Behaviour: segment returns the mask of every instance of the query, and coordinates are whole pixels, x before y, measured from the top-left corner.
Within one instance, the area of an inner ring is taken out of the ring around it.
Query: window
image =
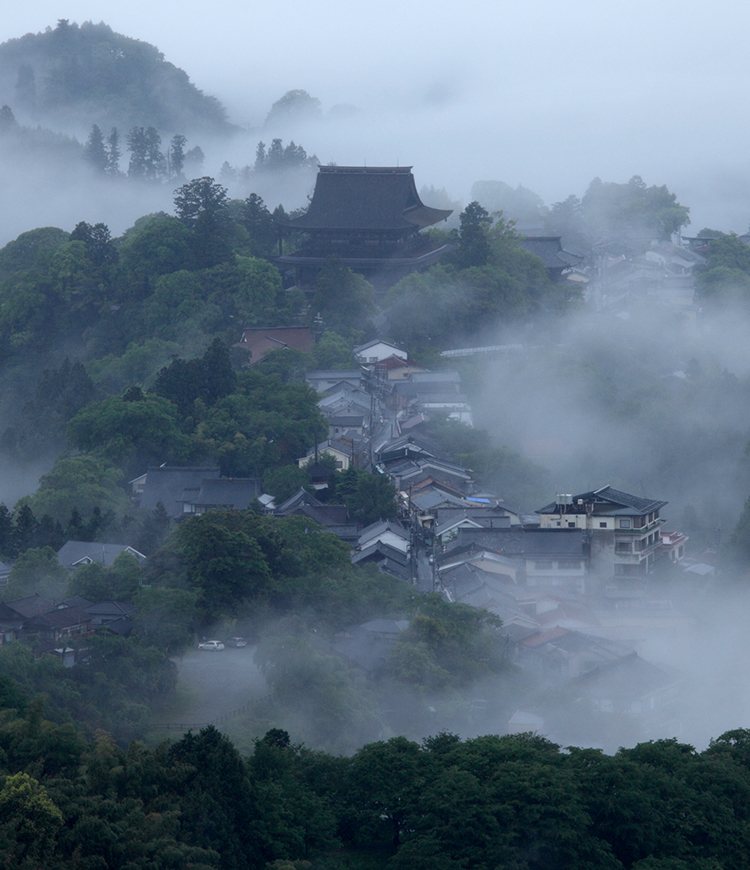
[[[633,551],[630,543],[621,543],[619,542],[615,544],[615,552],[618,554],[629,554]]]
[[[576,527],[576,523],[575,522],[571,522],[569,521],[567,525],[568,525],[569,528],[574,528]]]
[[[603,528],[606,529],[607,527],[607,522],[605,521],[599,523],[599,528]]]
[[[615,576],[637,576],[638,572],[638,566],[636,565],[615,564],[614,568],[614,572]]]
[[[619,528],[622,529],[630,529],[631,527],[631,520],[629,519],[620,519],[619,522]]]
[[[550,570],[554,567],[552,561],[535,560],[534,564],[536,569],[541,570]]]

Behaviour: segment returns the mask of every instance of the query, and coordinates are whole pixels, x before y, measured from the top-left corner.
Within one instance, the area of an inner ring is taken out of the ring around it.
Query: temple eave
[[[401,269],[405,268],[414,269],[434,264],[441,256],[455,246],[446,244],[418,256],[410,257],[375,257],[367,258],[336,255],[336,259],[343,265],[354,270],[361,269]],[[308,266],[323,267],[331,256],[308,256],[297,254],[295,255],[285,255],[274,259],[277,263],[289,266]]]

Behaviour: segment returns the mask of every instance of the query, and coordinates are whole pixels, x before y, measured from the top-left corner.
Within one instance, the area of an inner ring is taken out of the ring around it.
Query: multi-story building
[[[602,580],[632,578],[648,574],[653,566],[656,552],[661,544],[660,528],[664,522],[659,513],[668,502],[635,496],[607,486],[597,490],[576,495],[558,494],[554,502],[538,510],[541,528],[579,529],[584,530],[589,546],[591,573]]]

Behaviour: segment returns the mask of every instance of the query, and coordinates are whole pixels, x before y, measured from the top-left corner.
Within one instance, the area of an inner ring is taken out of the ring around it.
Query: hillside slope
[[[104,128],[115,126],[125,131],[133,126],[152,126],[164,133],[230,133],[236,129],[227,121],[225,108],[216,98],[205,94],[193,85],[185,72],[167,61],[155,46],[116,33],[105,23],[84,22],[81,26],[61,19],[54,29],[49,28],[43,33],[30,34],[0,44],[0,105],[8,104],[21,124],[38,124],[82,135],[95,123]]]

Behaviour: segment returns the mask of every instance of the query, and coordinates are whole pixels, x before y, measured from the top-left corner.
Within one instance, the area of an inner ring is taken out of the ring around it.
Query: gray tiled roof
[[[667,502],[637,496],[617,490],[610,486],[605,486],[600,489],[572,496],[572,504],[563,505],[565,513],[584,513],[590,506],[594,515],[610,516],[614,515],[625,516],[637,516],[647,514],[660,509],[665,506]],[[560,506],[555,501],[536,511],[539,514],[551,514],[560,512]],[[579,500],[583,503],[578,505]]]
[[[105,566],[111,566],[117,557],[125,551],[131,552],[140,561],[145,560],[145,556],[127,545],[111,544],[95,542],[68,541],[57,553],[58,561],[65,567],[71,569],[84,561],[91,562],[97,562]]]
[[[207,507],[229,507],[239,510],[246,510],[250,504],[262,494],[262,488],[260,480],[255,478],[220,478],[203,480],[197,492],[192,491],[188,494],[184,494],[182,499],[185,503]]]
[[[168,467],[148,467],[145,485],[140,500],[140,506],[147,510],[153,510],[161,501],[169,516],[181,515],[182,511],[180,500],[184,490],[191,488],[199,488],[203,480],[219,478],[220,472],[219,467]]]
[[[585,555],[583,530],[574,529],[525,529],[518,526],[505,529],[459,529],[458,542],[459,546],[474,544],[511,556],[582,559]]]
[[[453,212],[427,207],[421,202],[410,167],[368,167],[320,166],[311,203],[305,215],[288,222],[285,226],[306,231],[335,229],[354,230],[414,230],[432,225],[448,217]]]

